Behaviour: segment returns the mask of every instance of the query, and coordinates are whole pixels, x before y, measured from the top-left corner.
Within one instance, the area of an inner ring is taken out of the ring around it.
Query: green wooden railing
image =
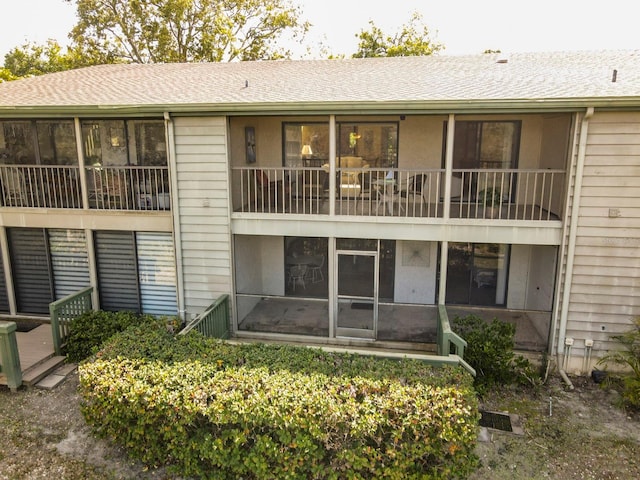
[[[70,321],[75,318],[93,309],[92,295],[93,291],[93,287],[89,286],[73,294],[67,296],[50,304],[50,316],[55,354],[60,355],[70,333]]]
[[[437,338],[437,342],[438,356],[447,357],[454,355],[458,357],[458,363],[475,376],[475,369],[468,364],[464,359],[464,353],[467,343],[464,339],[452,331],[445,305],[438,305]]]
[[[0,371],[6,378],[7,385],[14,393],[22,384],[22,375],[16,337],[16,331],[17,327],[15,322],[10,322],[0,321]]]
[[[194,329],[206,336],[210,337],[226,339],[230,337],[230,319],[229,296],[225,294],[221,296],[201,314],[188,323],[185,327],[179,334],[185,334]]]

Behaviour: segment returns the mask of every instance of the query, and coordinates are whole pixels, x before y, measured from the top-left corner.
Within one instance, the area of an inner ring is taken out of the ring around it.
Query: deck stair
[[[57,368],[51,373],[38,382],[35,386],[42,389],[51,390],[55,388],[59,385],[72,373],[77,369],[77,364],[65,363]]]
[[[27,386],[32,386],[37,384],[41,380],[49,375],[64,364],[66,356],[56,356],[52,355],[27,369],[23,373],[23,384]]]

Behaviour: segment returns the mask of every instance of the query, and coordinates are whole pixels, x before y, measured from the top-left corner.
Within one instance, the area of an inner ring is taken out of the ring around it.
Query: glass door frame
[[[334,258],[334,269],[335,273],[334,292],[334,331],[335,337],[343,337],[360,339],[365,340],[376,340],[377,336],[378,320],[379,282],[379,251],[357,250],[336,250]],[[373,297],[367,297],[351,295],[339,295],[339,280],[340,276],[339,267],[339,259],[340,255],[372,257],[374,262]],[[372,330],[367,329],[343,327],[339,327],[339,308],[340,300],[365,300],[373,302],[372,321]]]

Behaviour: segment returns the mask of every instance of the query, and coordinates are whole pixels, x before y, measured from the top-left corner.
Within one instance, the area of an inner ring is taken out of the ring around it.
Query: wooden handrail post
[[[17,327],[15,322],[8,322],[0,321],[0,366],[2,371],[6,377],[8,386],[12,392],[16,392],[18,388],[22,385],[22,375],[16,336]]]

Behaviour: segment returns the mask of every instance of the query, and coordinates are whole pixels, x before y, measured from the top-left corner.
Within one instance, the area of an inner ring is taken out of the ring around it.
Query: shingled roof
[[[459,106],[498,106],[507,104],[520,108],[540,104],[570,107],[583,105],[640,106],[640,51],[566,52],[453,56],[439,55],[418,57],[296,61],[277,61],[222,63],[101,65],[0,84],[0,116],[23,111],[77,111],[115,108],[121,109],[185,111],[244,111],[274,109],[283,111],[293,107],[315,109],[358,104],[365,109],[380,109],[412,106],[423,109]]]

